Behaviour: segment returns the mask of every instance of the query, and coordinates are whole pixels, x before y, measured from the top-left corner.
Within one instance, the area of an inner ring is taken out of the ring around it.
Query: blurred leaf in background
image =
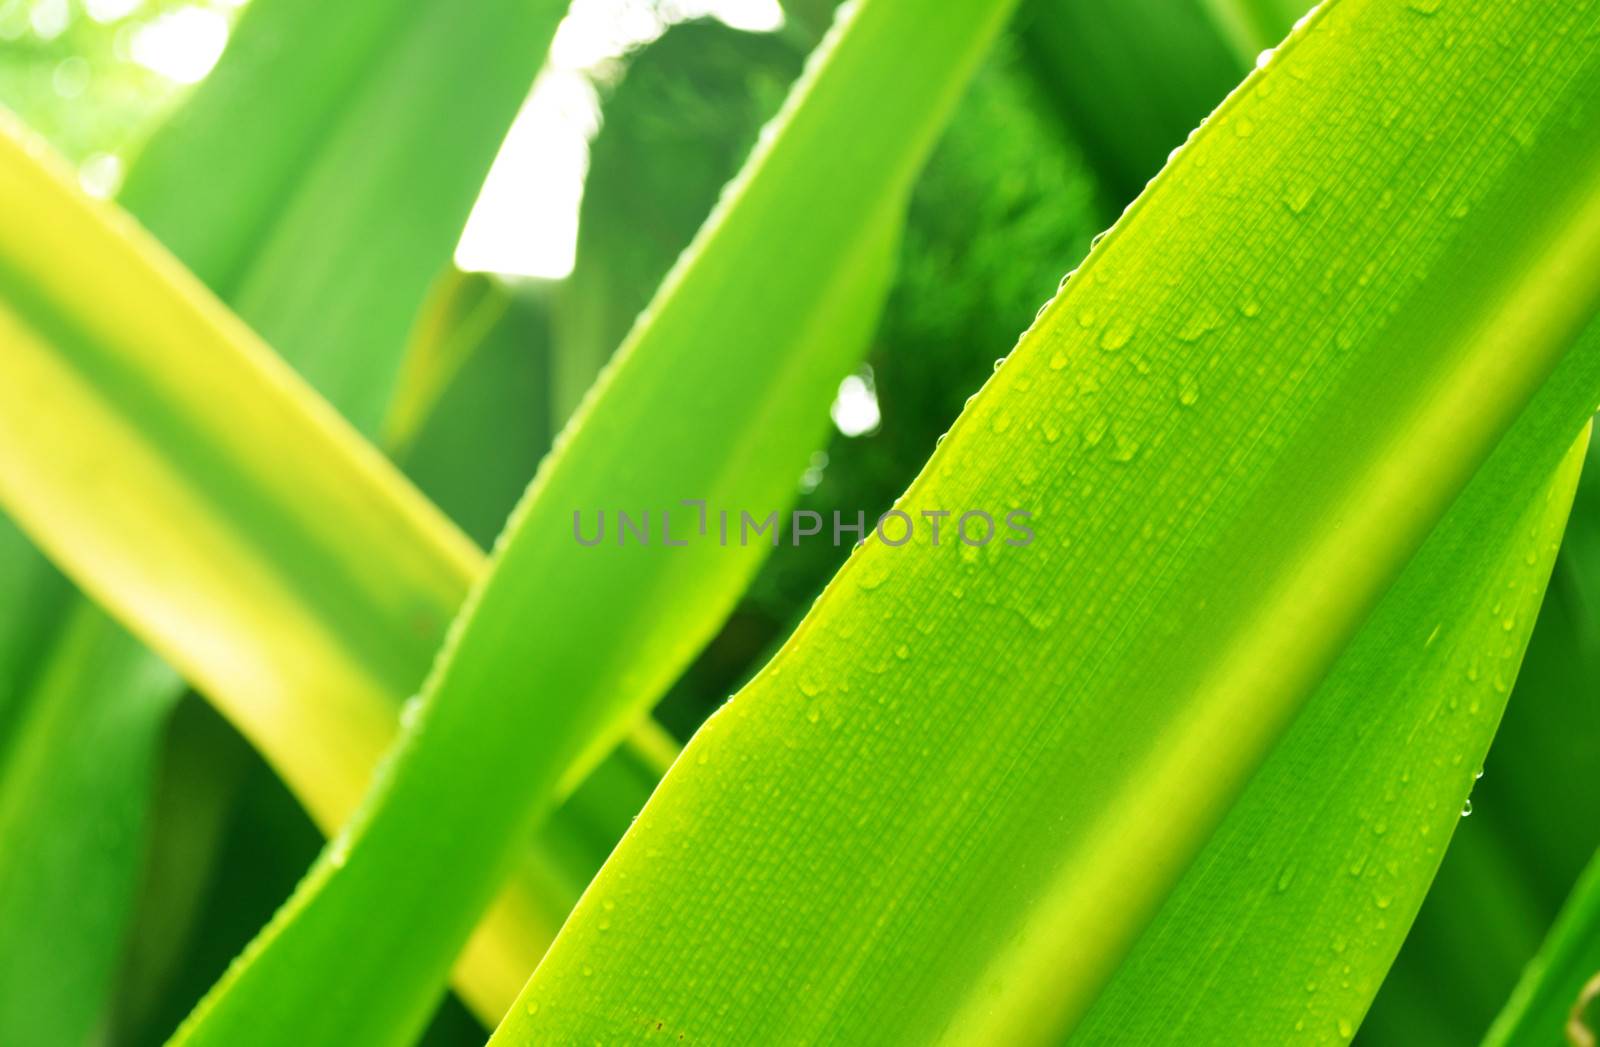
[[[843,383],[834,408],[835,429],[803,477],[796,509],[853,519],[858,510],[875,519],[904,489],[971,395],[1004,356],[1099,228],[1094,183],[1073,148],[1056,132],[1033,85],[1021,73],[1014,49],[1003,42],[975,78],[913,192],[895,283],[864,368]],[[783,544],[773,552],[722,631],[668,696],[659,714],[684,738],[737,688],[795,623],[851,550],[826,543]]]

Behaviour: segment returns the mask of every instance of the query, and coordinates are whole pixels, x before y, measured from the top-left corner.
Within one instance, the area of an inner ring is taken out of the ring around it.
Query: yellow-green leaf
[[[1547,506],[1536,494],[1594,410],[1600,339],[1573,350],[1600,301],[1599,11],[1577,7],[1332,0],[1221,107],[1099,246],[964,415],[899,505],[906,513],[1030,510],[1032,543],[921,542],[861,548],[772,663],[696,736],[589,890],[497,1036],[504,1043],[581,1042],[656,1033],[707,1042],[1050,1043],[1081,1027],[1087,1042],[1170,1035],[1173,1021],[1265,1043],[1333,1038],[1357,1023],[1459,811],[1439,801],[1465,792],[1491,727],[1490,700],[1519,656],[1573,476],[1570,465]],[[1310,710],[1373,671],[1409,702],[1405,681],[1465,677],[1486,634],[1477,717],[1408,748],[1386,744],[1359,773],[1418,784],[1394,810],[1398,872],[1380,862],[1358,912],[1317,913],[1315,885],[1342,876],[1366,843],[1360,834],[1306,845],[1300,787],[1337,807],[1384,800],[1345,785],[1348,734],[1320,732]],[[1361,974],[1314,1027],[1283,1004],[1257,1012],[1252,981],[1214,992],[1135,966],[1138,949],[1208,947],[1228,915],[1252,926],[1237,965],[1283,964],[1276,934],[1298,920],[1360,919]],[[1458,570],[1460,541],[1495,530],[1495,552],[1473,568],[1481,585],[1517,580],[1516,600],[1480,591],[1447,622],[1425,618]],[[1225,910],[1186,920],[1168,910],[1208,874],[1212,845],[1240,864]],[[1121,985],[1138,986],[1136,1023],[1099,1014]],[[1281,884],[1290,904],[1251,922],[1245,909]],[[1270,881],[1248,878],[1274,855]]]

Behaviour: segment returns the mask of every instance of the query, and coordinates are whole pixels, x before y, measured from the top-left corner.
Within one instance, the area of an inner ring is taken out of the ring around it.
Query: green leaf
[[[272,885],[271,860],[229,864],[229,834],[247,821],[249,838],[281,861],[293,861],[300,851],[320,847],[321,838],[294,800],[243,740],[204,699],[192,693],[179,702],[169,718],[150,810],[150,828],[142,867],[141,884],[107,1015],[102,1021],[112,1041],[131,1045],[162,1042],[238,948],[228,948],[194,991],[182,992],[191,970],[212,960],[210,942],[235,929],[213,911],[220,898],[233,901]],[[262,776],[274,782],[285,812],[261,813],[252,803],[246,786]],[[241,932],[245,938],[270,915],[270,906]],[[297,826],[299,838],[276,831],[284,823]],[[173,996],[183,1001],[174,1009]]]
[[[820,439],[838,380],[859,357],[876,317],[909,184],[973,67],[1004,21],[1006,6],[965,0],[931,20],[917,0],[867,0],[842,21],[737,180],[551,454],[497,547],[497,566],[471,605],[428,689],[429,699],[370,804],[326,854],[273,924],[181,1031],[181,1042],[392,1042],[415,1032],[454,949],[506,866],[510,843],[551,803],[559,778],[603,749],[673,677],[727,610],[759,561],[760,547],[711,544],[581,547],[574,540],[574,513],[600,510],[656,510],[651,527],[659,536],[663,511],[676,513],[675,536],[694,533],[689,497],[765,519],[792,499],[796,478]]]
[[[0,1027],[6,1043],[25,1045],[87,1043],[99,1017],[97,1004],[106,997],[134,892],[144,841],[144,821],[157,741],[168,710],[179,694],[175,675],[89,605],[80,602],[55,637],[24,694],[25,704],[7,730],[0,762],[0,838],[6,858],[0,862]]]
[[[1019,16],[1019,37],[1026,68],[1095,171],[1114,211],[1131,201],[1164,164],[1168,155],[1245,74],[1252,63],[1236,54],[1204,0],[1030,0]]]
[[[0,468],[0,499],[44,549],[223,708],[270,759],[325,828],[348,815],[394,731],[400,701],[418,686],[432,651],[482,563],[481,554],[255,338],[137,230],[84,198],[11,135],[0,136],[0,182],[17,205],[0,220],[0,318],[8,348],[0,426],[9,434]],[[466,959],[465,985],[485,1014],[497,1014],[560,919],[566,899],[542,901],[530,882],[504,904],[495,925]]]
[[[1595,502],[1600,490],[1592,447],[1568,529],[1519,677],[1472,796],[1473,813],[1456,834],[1436,880],[1362,1030],[1363,1039],[1374,1044],[1454,1044],[1479,1040],[1533,955],[1572,886],[1600,842],[1600,795],[1593,787],[1594,754],[1600,750],[1600,668],[1595,611],[1600,579],[1585,556],[1600,528]]]
[[[710,20],[676,25],[630,58],[624,77],[602,104],[601,127],[592,144],[580,213],[573,271],[557,290],[553,320],[558,351],[553,361],[552,409],[559,420],[567,420],[711,210],[719,192],[749,153],[759,127],[773,114],[799,71],[804,54],[783,36],[741,32]]]
[[[1334,0],[1220,109],[1100,245],[961,419],[902,501],[923,540],[901,549],[874,540],[858,551],[774,661],[693,739],[578,906],[497,1036],[504,1042],[561,1043],[660,1032],[710,1042],[1031,1042],[1055,1040],[1108,1002],[1183,890],[1306,708],[1372,643],[1411,671],[1438,621],[1409,622],[1401,636],[1367,633],[1432,602],[1407,580],[1408,565],[1435,563],[1488,503],[1531,564],[1480,671],[1510,672],[1529,623],[1562,494],[1527,520],[1493,494],[1535,489],[1588,420],[1600,388],[1600,340],[1568,356],[1600,298],[1600,124],[1582,118],[1600,72],[1592,10]],[[1346,916],[1394,935],[1361,935],[1370,993],[1401,923],[1425,885],[1458,809],[1435,805],[1427,838],[1410,819],[1405,863],[1366,893]],[[1277,858],[1265,890],[1350,878],[1347,865],[1315,868],[1339,847],[1290,848],[1307,812],[1282,808],[1254,842]],[[932,543],[922,512],[1031,510],[1031,545]],[[1467,739],[1445,736],[1403,765],[1359,765],[1374,780],[1411,779],[1436,797],[1468,788]],[[1223,1002],[1196,1025],[1233,1019],[1230,1037],[1273,1041],[1335,1036],[1360,1006],[1298,1033],[1282,1007],[1256,1015]],[[1337,807],[1349,751],[1325,746],[1305,776]],[[1188,985],[1144,981],[1144,1008],[1211,1006]],[[1240,954],[1245,970],[1284,961],[1270,936]]]
[[[425,292],[449,255],[502,137],[524,97],[567,4],[561,0],[489,0],[465,7],[449,0],[328,4],[320,0],[271,0],[248,7],[230,46],[204,86],[140,151],[118,200],[363,431],[373,431],[386,409],[408,331]]]
[[[62,625],[70,601],[71,587],[48,564],[10,522],[0,519],[0,577],[5,577],[9,598],[0,599],[0,747],[13,729],[14,721],[21,715],[28,684],[36,673],[52,633]]]
[[[539,47],[527,37],[553,28],[557,5],[542,19],[509,21],[492,4],[466,19],[445,5],[362,4],[337,8],[294,0],[266,0],[253,6],[215,74],[146,148],[129,181],[124,201],[207,270],[206,275],[320,379],[342,407],[360,413],[371,397],[384,395],[421,287],[453,245],[478,183],[530,80]],[[59,646],[108,652],[144,700],[132,701],[116,676],[84,675],[64,695],[47,690],[32,701],[71,702],[78,715],[64,719],[42,707],[31,712],[30,773],[9,776],[5,804],[76,829],[96,822],[62,811],[68,795],[92,810],[115,809],[119,848],[100,847],[98,837],[34,820],[16,828],[13,875],[58,888],[60,911],[44,908],[56,896],[18,889],[33,922],[8,921],[0,954],[18,970],[5,984],[18,1006],[0,1008],[0,1016],[47,1012],[57,990],[74,997],[62,1017],[92,1023],[98,1006],[88,991],[114,961],[141,848],[131,833],[141,824],[157,730],[179,692],[175,678],[115,625],[75,599],[73,638],[52,637],[42,586],[62,588],[53,571],[31,552],[6,572],[16,609],[30,617],[29,651]],[[109,716],[123,716],[115,750],[86,765],[84,749]],[[404,104],[405,120],[372,121],[369,110]],[[22,832],[50,835],[50,848],[25,847]],[[0,1040],[31,1042],[28,1030],[4,1026]],[[27,690],[9,680],[0,700],[8,706]],[[84,857],[74,860],[69,843],[84,846]],[[409,220],[395,224],[390,213],[403,209]]]
[[[1430,537],[1232,808],[1077,1031],[1087,1043],[1109,1036],[1125,1042],[1154,1043],[1172,1036],[1197,1042],[1225,1039],[1247,1027],[1262,1041],[1349,1037],[1393,961],[1444,853],[1505,706],[1566,518],[1586,441],[1579,441],[1555,479],[1541,484],[1557,445],[1550,437],[1582,415],[1552,411],[1548,394],[1521,422]],[[1586,389],[1600,388],[1600,367],[1589,367]]]
[[[1600,895],[1600,855],[1596,856],[1579,880],[1538,956],[1528,967],[1511,998],[1484,1040],[1485,1047],[1519,1047],[1557,1043],[1563,1039],[1579,1047],[1595,1043],[1600,1034]]]
[[[1247,64],[1253,62],[1259,54],[1273,47],[1283,38],[1286,28],[1306,12],[1306,0],[1201,0],[1241,61]],[[1433,0],[1421,0],[1423,4]]]
[[[483,546],[493,541],[549,447],[553,436],[550,400],[550,346],[548,288],[536,281],[515,285],[488,275],[451,271],[441,278],[416,329],[404,363],[400,388],[385,424],[385,444],[397,462],[426,495]]]
[[[392,383],[407,329],[428,281],[450,254],[477,189],[565,4],[476,4],[467,17],[452,3],[326,5],[304,0],[260,0],[250,6],[218,68],[143,150],[123,191],[122,202],[172,246],[349,415],[370,426]],[[359,732],[389,721],[363,748],[334,756],[359,784],[390,734],[399,701],[417,686],[439,634],[417,638],[409,622],[388,658],[411,676],[349,727]],[[569,887],[542,904],[541,925],[506,954],[498,999],[478,994],[486,1018],[497,1014],[576,894]],[[60,753],[38,753],[39,772],[14,785],[62,790],[77,761],[92,719],[79,718],[42,738]],[[132,679],[164,670],[151,654],[139,665],[131,641],[113,623],[80,607],[78,613],[103,635],[79,646],[115,648]],[[59,918],[104,914],[104,933],[77,939],[102,967],[114,956],[121,916],[92,901]],[[249,731],[277,713],[223,687],[214,672],[201,677],[221,705]],[[135,778],[119,787],[102,773],[95,782],[129,812],[145,798],[141,775],[150,757],[128,755],[120,763]],[[30,852],[31,876],[54,883],[76,875],[61,849]],[[14,927],[4,954],[25,959],[47,948]],[[302,708],[278,737],[281,747],[294,743],[297,725],[315,732],[319,711]],[[93,709],[123,699],[115,680],[102,676],[100,697],[79,696],[78,703]],[[164,639],[204,647],[209,637],[169,622]],[[469,579],[460,577],[451,598],[434,610],[437,631],[453,611]],[[290,683],[270,667],[254,670],[256,691]],[[62,963],[90,963],[52,939],[47,954]],[[140,705],[156,724],[177,694],[175,681],[165,701]],[[50,965],[25,961],[40,982],[60,983]],[[125,744],[154,745],[154,731],[126,730]],[[36,558],[25,569],[47,581],[55,575]],[[229,653],[215,648],[190,654],[215,663]],[[251,667],[212,665],[232,681]],[[73,1010],[92,1017],[95,1008],[81,993]],[[289,667],[305,659],[292,651],[272,663]],[[15,796],[17,806],[37,810],[44,801]],[[24,982],[12,982],[19,997],[36,996]],[[330,826],[346,811],[319,811]],[[124,847],[121,859],[135,862],[139,848]],[[23,588],[22,567],[6,576]],[[34,611],[18,592],[18,607]]]
[[[965,400],[1016,342],[1017,332],[1057,287],[1065,261],[1082,259],[1099,224],[1093,181],[1059,133],[1004,38],[979,70],[919,177],[910,202],[896,281],[868,357],[868,373],[881,413],[877,429],[854,435],[831,433],[814,491],[801,495],[795,509],[850,519],[863,510],[871,520],[892,506],[961,411]],[[686,723],[686,735],[750,677],[785,639],[851,551],[848,546],[806,541],[773,549],[724,631],[656,711],[663,722]]]

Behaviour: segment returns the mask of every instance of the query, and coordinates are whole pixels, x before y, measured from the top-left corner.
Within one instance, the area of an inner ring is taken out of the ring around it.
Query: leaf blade
[[[1355,151],[1356,132],[1388,111],[1380,79],[1347,58],[1351,42],[1449,63],[1499,63],[1490,30],[1459,7],[1423,12],[1358,0],[1339,0],[1322,11],[1217,114],[1105,241],[966,414],[901,505],[911,511],[1005,503],[1011,472],[1035,461],[1052,484],[1041,507],[1070,529],[1045,550],[1003,550],[964,575],[959,548],[906,557],[871,543],[846,567],[778,658],[694,739],[584,899],[498,1035],[512,1042],[613,1035],[648,1015],[654,1028],[734,1042],[904,1036],[1028,1043],[1071,1028],[1294,711],[1589,320],[1597,291],[1578,259],[1596,251],[1595,126],[1578,118],[1594,80],[1585,56],[1541,50],[1492,96],[1415,91],[1404,127]],[[1536,167],[1487,127],[1497,118],[1524,120],[1531,151],[1573,149],[1561,194],[1571,212],[1510,215]],[[1447,145],[1421,139],[1433,105],[1486,121]],[[1554,452],[1577,434],[1594,390],[1566,385],[1571,424],[1545,434]],[[1547,42],[1543,12],[1522,23],[1504,11],[1513,38]],[[1049,469],[1052,425],[1081,436]],[[1017,616],[1041,632],[1064,620],[1044,641],[1016,641]],[[741,1001],[719,1016],[698,1005],[709,994]],[[1203,432],[1186,408],[1220,402]],[[1482,312],[1451,316],[1464,285]],[[1141,325],[1127,338],[1111,327],[1126,308]],[[958,809],[930,812],[928,795],[962,797]],[[1497,287],[1481,267],[1494,244],[1496,276],[1516,273]],[[1512,329],[1496,309],[1544,317]],[[1298,409],[1272,391],[1305,384]],[[1527,372],[1489,377],[1513,356]],[[1443,171],[1480,172],[1470,189]]]
[[[838,380],[862,348],[884,291],[904,192],[962,85],[1003,20],[1005,5],[963,3],[935,21],[904,0],[869,0],[843,21],[701,236],[672,274],[542,470],[497,548],[498,566],[474,599],[418,721],[377,798],[322,860],[254,949],[196,1012],[180,1035],[184,1043],[229,1042],[288,1033],[339,1042],[390,1042],[414,1029],[441,959],[503,865],[506,844],[549,798],[555,776],[592,758],[693,652],[759,561],[758,550],[621,549],[602,571],[593,556],[573,555],[573,506],[670,504],[702,494],[760,514],[786,502],[821,430]],[[544,702],[528,700],[523,665],[529,636],[537,637]],[[440,878],[399,880],[388,871],[425,854]],[[594,636],[604,634],[605,657],[588,658]],[[353,1001],[351,1007],[323,1007],[330,994]],[[569,595],[558,608],[546,598],[551,588]],[[836,137],[861,145],[844,153],[832,147]],[[916,46],[881,48],[886,40],[911,40]]]

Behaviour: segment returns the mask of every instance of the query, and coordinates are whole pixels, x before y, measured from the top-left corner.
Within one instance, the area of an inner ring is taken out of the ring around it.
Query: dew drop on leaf
[[[1116,433],[1110,454],[1111,461],[1122,464],[1133,461],[1139,451],[1139,441],[1120,433]]]
[[[1092,447],[1098,445],[1104,437],[1109,423],[1104,416],[1096,416],[1085,423],[1083,431],[1083,439],[1085,444]]]
[[[1199,389],[1197,381],[1193,375],[1187,372],[1180,375],[1178,379],[1178,389],[1177,398],[1179,404],[1186,407],[1192,406],[1199,400]]]
[[[1208,305],[1202,305],[1193,312],[1178,333],[1179,340],[1192,343],[1221,326],[1222,320],[1218,313]]]
[[[1133,335],[1133,327],[1124,320],[1112,320],[1102,333],[1099,344],[1102,349],[1111,352],[1119,350],[1129,342]]]
[[[1316,194],[1316,186],[1309,184],[1305,184],[1291,188],[1289,192],[1285,194],[1283,201],[1290,213],[1297,216],[1302,215],[1310,206]]]

